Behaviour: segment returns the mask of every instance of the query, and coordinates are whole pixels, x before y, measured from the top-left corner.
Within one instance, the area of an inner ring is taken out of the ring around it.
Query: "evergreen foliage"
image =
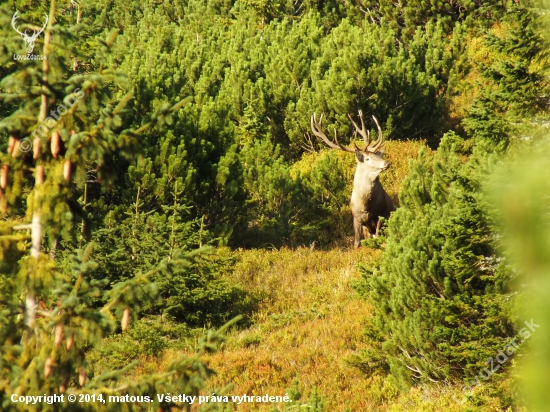
[[[257,238],[266,244],[271,243],[277,247],[281,246],[282,242],[290,242],[302,234],[307,232],[307,228],[303,228],[305,213],[312,211],[305,202],[311,190],[299,175],[294,179],[291,175],[290,168],[280,153],[279,147],[275,147],[268,141],[257,141],[253,146],[244,149],[242,153],[245,189],[248,193],[249,200],[247,204],[250,216],[247,220],[251,222],[244,238],[249,240],[244,246],[262,246],[262,244],[254,244]]]
[[[315,162],[308,164],[312,160],[305,157],[302,163],[306,163],[309,167],[305,170],[301,171],[296,162],[292,169],[303,173],[303,180],[309,189],[308,200],[303,217],[302,230],[306,236],[304,240],[313,241],[322,246],[335,240],[335,234],[344,233],[353,230],[350,226],[349,199],[351,194],[351,178],[349,165],[342,162],[341,158],[331,151],[325,151],[319,156],[314,156]]]
[[[482,190],[483,177],[488,174],[486,155],[480,153],[465,163],[461,155],[464,143],[456,135],[447,134],[433,160],[421,150],[418,160],[412,163],[400,195],[400,208],[392,215],[387,231],[387,243],[380,264],[372,271],[363,267],[364,283],[362,289],[375,306],[376,316],[369,333],[375,343],[365,359],[366,369],[386,365],[403,386],[416,381],[425,382],[450,379],[477,374],[497,348],[504,346],[514,331],[510,307],[510,272],[497,255],[492,227]]]
[[[107,371],[122,369],[143,356],[156,356],[167,348],[192,351],[197,348],[188,344],[192,337],[195,344],[197,337],[192,335],[191,331],[185,324],[171,322],[167,318],[155,317],[145,317],[138,320],[124,333],[116,333],[105,338],[102,343],[87,354],[87,359],[90,365],[91,374],[98,375]]]
[[[403,387],[415,382],[446,381],[478,374],[485,361],[515,333],[512,311],[511,268],[497,251],[500,240],[483,186],[495,163],[531,138],[533,123],[543,124],[548,107],[547,41],[540,24],[548,10],[531,1],[355,0],[190,0],[170,2],[128,0],[66,1],[10,0],[0,7],[0,282],[0,410],[25,409],[9,401],[12,393],[36,394],[67,393],[152,395],[163,391],[197,394],[212,371],[197,357],[179,358],[163,372],[126,382],[124,377],[140,355],[155,355],[177,339],[193,336],[188,328],[222,324],[253,307],[252,299],[222,277],[232,271],[233,259],[217,252],[212,245],[247,247],[326,246],[351,231],[348,207],[353,160],[320,149],[317,141],[304,148],[312,112],[325,112],[327,130],[337,129],[344,145],[355,140],[347,115],[360,110],[381,120],[385,137],[391,140],[422,139],[439,152],[421,151],[401,189],[399,208],[386,223],[382,236],[362,244],[382,249],[380,262],[362,269],[364,280],[357,288],[372,302],[376,314],[367,331],[370,348],[352,361],[370,374],[377,368],[390,372]],[[34,30],[47,12],[50,21],[34,50],[47,56],[43,61],[15,59],[25,52],[25,43],[10,25],[16,9],[21,29]],[[223,338],[213,331],[198,345],[200,355],[213,350]],[[326,411],[324,400],[315,392],[297,409]],[[41,410],[71,410],[67,405],[40,405]],[[100,410],[121,410],[121,405],[93,405]],[[176,405],[156,402],[150,406],[165,411]],[[302,398],[297,381],[291,391],[296,402]],[[114,355],[110,363],[97,360],[111,351]],[[391,196],[395,198],[400,182],[394,179]],[[125,403],[126,411],[141,407]]]
[[[465,129],[471,136],[506,147],[513,135],[522,132],[522,126],[526,119],[531,119],[546,112],[548,108],[548,94],[549,86],[544,72],[536,66],[545,64],[543,58],[546,52],[547,43],[543,36],[537,11],[532,6],[512,3],[498,24],[498,28],[487,30],[483,38],[484,45],[487,49],[488,58],[477,62],[475,66],[480,73],[479,93],[468,112],[463,122]]]
[[[76,39],[74,27],[65,28],[55,24],[56,1],[50,3],[49,20],[41,47],[45,60],[12,60],[13,53],[20,53],[20,38],[9,36],[0,59],[12,71],[1,82],[3,101],[17,102],[16,110],[0,121],[3,136],[9,135],[8,149],[0,154],[3,177],[1,197],[2,214],[10,218],[0,223],[0,338],[2,355],[0,359],[0,404],[3,411],[28,410],[56,411],[65,410],[142,410],[151,406],[105,402],[109,395],[148,395],[157,409],[166,410],[174,406],[171,402],[159,401],[155,394],[167,391],[197,394],[212,371],[199,359],[202,354],[213,351],[222,338],[219,332],[209,332],[207,337],[199,342],[199,354],[195,357],[179,357],[164,371],[119,384],[123,374],[137,365],[135,361],[117,370],[106,371],[98,375],[90,373],[87,355],[90,349],[100,345],[105,337],[119,326],[124,332],[143,306],[154,303],[159,288],[150,280],[159,272],[181,273],[201,251],[186,251],[174,241],[169,259],[158,259],[157,264],[106,287],[109,281],[93,276],[99,265],[93,259],[93,243],[67,253],[65,268],[58,264],[60,241],[69,244],[77,238],[76,226],[85,213],[86,195],[91,175],[95,184],[112,182],[117,171],[115,158],[131,160],[140,148],[138,135],[144,131],[170,122],[170,117],[182,107],[186,99],[173,106],[163,104],[138,129],[124,128],[121,116],[132,95],[124,90],[126,78],[107,64],[107,56],[117,34],[113,31],[106,40],[96,39],[97,72],[76,73],[71,61],[79,53],[70,46]],[[66,402],[30,404],[12,402],[14,395],[88,394],[103,398],[104,402],[77,403]],[[0,16],[4,28],[13,14],[3,7]],[[36,131],[32,140],[25,137]]]
[[[484,370],[486,361],[515,334],[511,282],[512,270],[498,251],[499,239],[483,184],[492,171],[494,164],[508,146],[526,128],[521,124],[547,111],[547,87],[542,70],[535,69],[533,61],[542,66],[543,39],[535,15],[528,5],[509,4],[506,9],[492,10],[502,17],[492,28],[481,28],[484,47],[477,55],[484,58],[475,65],[481,75],[474,96],[462,124],[473,139],[468,145],[451,132],[445,135],[433,160],[422,150],[417,161],[413,162],[400,194],[400,208],[393,214],[386,232],[387,242],[382,259],[375,268],[363,268],[365,283],[358,287],[375,305],[376,317],[367,332],[372,344],[370,349],[351,361],[365,370],[386,369],[405,387],[414,382],[425,382],[473,376]]]
[[[305,131],[309,131],[309,118],[314,111],[325,111],[343,136],[352,134],[347,115],[361,109],[366,113],[374,113],[383,122],[386,136],[391,139],[425,138],[434,146],[450,122],[447,113],[448,99],[456,81],[463,73],[464,23],[470,15],[481,12],[478,4],[458,4],[450,11],[442,3],[418,15],[419,4],[400,5],[395,16],[388,3],[380,4],[305,1],[300,5],[293,2],[231,1],[205,2],[190,0],[171,9],[154,2],[102,2],[83,6],[83,19],[94,23],[94,28],[116,26],[121,32],[111,59],[129,78],[134,85],[135,98],[128,122],[135,127],[145,120],[141,114],[153,111],[167,102],[191,94],[195,102],[175,114],[169,130],[147,130],[142,141],[146,158],[121,167],[118,186],[107,194],[91,193],[90,210],[98,222],[110,210],[116,209],[115,219],[119,220],[134,201],[139,186],[145,213],[173,203],[172,190],[163,189],[176,181],[183,192],[183,204],[192,206],[189,220],[204,217],[205,227],[221,242],[239,246],[292,244],[311,241],[335,214],[304,213],[303,205],[309,205],[309,190],[304,190],[300,199],[290,200],[276,218],[262,209],[250,210],[257,203],[256,192],[248,192],[246,158],[253,154],[258,140],[277,148],[287,163],[301,157]],[[299,217],[287,222],[298,210],[313,227],[300,234]],[[406,15],[407,30],[386,23],[398,15]],[[252,243],[249,228],[266,227],[256,232]],[[291,192],[290,186],[300,187],[302,182],[285,182]],[[266,182],[266,186],[280,186],[280,182]]]
[[[202,246],[208,242],[209,236],[201,226],[201,222],[184,220],[190,209],[178,204],[178,196],[174,196],[174,205],[164,208],[164,214],[156,213],[145,213],[140,210],[141,203],[138,197],[134,208],[123,221],[115,223],[111,213],[106,219],[106,226],[94,233],[93,238],[96,244],[97,260],[99,267],[92,275],[95,279],[105,279],[111,285],[130,279],[138,272],[148,271],[158,267],[165,258],[172,260],[183,250],[188,254],[185,265],[169,266],[151,276],[158,288],[160,300],[142,308],[152,314],[160,314],[194,327],[201,327],[207,324],[220,325],[237,315],[247,311],[247,300],[242,291],[235,286],[219,279],[221,273],[229,271],[233,261],[229,258],[218,257],[212,247]]]
[[[281,153],[288,157],[297,157],[312,110],[325,109],[336,117],[338,127],[349,132],[346,114],[360,107],[388,120],[387,134],[401,138],[433,135],[434,128],[442,127],[429,119],[442,117],[444,105],[439,95],[452,75],[451,65],[460,50],[460,27],[446,48],[447,38],[442,25],[429,23],[425,32],[419,30],[409,46],[396,46],[393,31],[365,22],[356,25],[344,19],[323,39],[321,17],[312,11],[306,13],[295,23],[290,20],[274,21],[259,30],[249,25],[253,17],[248,9],[235,5],[236,21],[226,29],[215,20],[208,26],[198,23],[213,17],[205,7],[191,2],[184,11],[184,26],[177,26],[163,10],[149,17],[148,11],[137,26],[123,35],[125,49],[131,47],[134,51],[131,58],[124,58],[122,67],[139,86],[136,91],[140,104],[155,104],[181,88],[196,96],[197,107],[212,107],[199,116],[217,125],[206,130],[205,137],[193,137],[197,132],[176,121],[174,136],[190,136],[179,140],[178,165],[171,169],[185,177],[188,201],[195,206],[191,218],[206,216],[206,227],[226,239],[234,228],[255,227],[267,217],[263,211],[244,213],[244,204],[254,204],[253,193],[239,191],[248,172],[236,163],[239,158],[241,165],[256,140],[271,136],[275,144],[281,144]],[[156,180],[161,189],[168,173],[160,165],[166,163],[160,159],[147,165],[146,174],[139,172],[140,166],[131,166],[127,177],[126,204],[136,196],[136,184],[141,184],[144,196],[160,197],[150,185]],[[252,244],[292,244],[292,239],[312,239],[299,233],[289,234],[288,218],[280,217],[271,221],[270,235],[255,234],[262,239]],[[177,82],[159,83],[166,76],[144,69],[160,58],[159,70],[166,69]],[[238,230],[233,237],[233,245],[251,245],[247,231]],[[145,33],[149,24],[161,24],[163,28],[155,33],[162,39],[152,39]],[[177,140],[160,138],[161,145],[173,147]],[[172,54],[175,37],[184,45]],[[153,145],[147,155],[155,160],[157,150]],[[206,151],[195,151],[196,143],[202,144]],[[159,203],[147,202],[146,207],[152,210]],[[228,163],[224,168],[215,166],[223,159]],[[325,215],[314,226],[324,226]],[[307,202],[307,191],[303,192],[301,203]],[[188,26],[196,27],[196,34],[189,33]],[[312,213],[308,217],[317,221],[319,214]],[[216,137],[223,128],[225,134],[223,139]],[[238,143],[237,152],[233,152],[233,143]],[[295,224],[293,230],[299,230],[300,225]],[[216,152],[207,154],[213,146]],[[359,82],[354,81],[359,72]],[[219,171],[226,171],[221,178]]]

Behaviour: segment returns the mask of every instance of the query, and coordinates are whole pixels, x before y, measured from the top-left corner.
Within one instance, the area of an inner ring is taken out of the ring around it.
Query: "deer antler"
[[[22,36],[25,36],[26,34],[19,31],[17,27],[15,26],[15,22],[17,19],[18,15],[18,11],[16,11],[13,16],[11,21],[13,29],[19,34]]]
[[[335,136],[335,143],[330,140],[325,134],[322,130],[322,121],[324,114],[321,115],[317,122],[316,113],[314,113],[311,118],[311,127],[313,134],[322,139],[325,144],[330,147],[334,149],[341,150],[351,153],[355,153],[355,150],[359,148],[355,145],[355,149],[349,148],[344,147],[339,143],[336,129],[334,130]]]
[[[43,32],[47,25],[49,20],[47,13],[45,13],[45,22],[41,29],[32,36],[35,38],[36,38]]]
[[[376,124],[378,131],[378,138],[373,144],[373,145],[368,147],[368,150],[372,152],[376,152],[382,147],[384,143],[383,140],[383,135],[379,124],[375,116],[371,116]]]
[[[354,121],[351,115],[348,114],[348,116],[354,126],[356,130],[356,132],[354,133],[359,133],[363,138],[365,145],[365,150],[366,150],[370,143],[370,133],[367,129],[366,131],[363,118],[363,114],[361,110],[358,111],[358,112],[361,123],[361,128],[359,128],[357,124]]]
[[[358,112],[361,123],[361,129],[349,114],[347,115],[350,119],[356,130],[355,133],[358,133],[362,136],[365,143],[365,147],[364,150],[375,153],[383,146],[383,135],[381,129],[377,120],[375,116],[372,117],[377,127],[378,131],[378,139],[373,143],[371,143],[370,134],[369,130],[365,130],[365,127],[363,118],[363,114],[360,109]]]

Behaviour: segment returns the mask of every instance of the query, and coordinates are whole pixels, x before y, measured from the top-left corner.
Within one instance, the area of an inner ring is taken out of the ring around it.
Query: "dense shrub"
[[[108,216],[106,220],[106,227],[95,232],[93,236],[97,246],[93,257],[99,264],[98,268],[90,275],[97,279],[106,279],[110,285],[133,278],[136,273],[142,273],[155,269],[165,259],[173,259],[176,253],[183,251],[189,252],[186,265],[169,265],[154,273],[150,278],[156,284],[160,298],[155,302],[143,308],[144,313],[163,314],[174,320],[182,321],[191,326],[201,327],[207,324],[219,325],[239,314],[250,310],[251,301],[241,289],[221,279],[222,275],[231,270],[234,259],[230,256],[223,257],[217,254],[213,248],[202,246],[211,239],[210,234],[202,229],[200,221],[186,221],[186,208],[176,204],[165,209],[166,214],[140,212],[138,200],[136,213],[120,222],[115,222]]]
[[[387,231],[387,244],[382,258],[375,268],[362,268],[364,283],[359,288],[373,302],[376,316],[368,333],[374,343],[365,356],[365,368],[386,367],[404,385],[417,381],[423,382],[456,378],[464,375],[473,375],[485,367],[484,362],[505,344],[514,331],[509,312],[510,292],[508,288],[510,272],[495,251],[495,240],[482,189],[482,181],[487,174],[485,155],[476,154],[468,162],[460,153],[464,144],[455,134],[447,134],[435,156],[431,157],[421,150],[417,161],[412,162],[409,176],[405,181],[400,196],[401,207],[392,215]]]

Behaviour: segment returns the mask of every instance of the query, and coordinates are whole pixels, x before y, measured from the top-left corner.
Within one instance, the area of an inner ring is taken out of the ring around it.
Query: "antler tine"
[[[348,152],[354,153],[355,151],[354,149],[343,147],[338,141],[336,128],[335,131],[335,138],[336,144],[329,139],[322,130],[322,123],[323,113],[320,117],[318,122],[317,120],[315,111],[311,118],[311,128],[314,135],[318,137],[328,146],[334,149],[342,150]]]
[[[45,29],[49,21],[49,18],[47,13],[45,13],[45,22],[41,30],[41,32]]]
[[[353,119],[352,116],[348,114],[348,116],[355,128],[356,132],[360,134],[363,138],[365,145],[365,149],[369,146],[370,142],[370,134],[369,132],[365,130],[365,127],[362,112],[360,109],[358,112],[359,113],[359,117],[361,121],[361,129]]]
[[[16,32],[22,36],[25,34],[21,32],[20,32],[15,25],[15,21],[17,20],[18,16],[18,11],[16,11],[13,16],[12,19],[11,24],[12,22],[12,26]]]
[[[315,125],[315,129],[322,133],[322,122],[324,115],[324,113],[321,113],[321,114],[318,121],[316,117],[316,112],[314,112],[311,122],[312,122],[312,131],[314,128],[314,123]]]
[[[378,131],[378,138],[369,149],[370,151],[375,152],[383,145],[383,135],[379,124],[375,116],[373,115],[372,117],[377,127]]]
[[[338,145],[340,149],[349,152],[355,152],[355,150],[360,150],[357,146],[354,140],[353,144],[354,142],[354,149],[352,150],[348,148],[343,147],[338,140],[337,131],[337,130],[338,129],[334,128],[335,141],[337,145]]]

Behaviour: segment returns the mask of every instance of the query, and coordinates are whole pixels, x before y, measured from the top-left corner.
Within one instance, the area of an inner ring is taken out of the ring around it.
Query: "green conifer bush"
[[[238,287],[220,279],[220,275],[231,270],[234,258],[217,256],[215,249],[207,245],[211,240],[211,236],[201,225],[201,220],[187,220],[188,208],[178,205],[178,198],[176,194],[174,205],[165,207],[164,213],[147,213],[139,210],[139,197],[134,208],[122,222],[115,222],[111,215],[107,216],[105,226],[92,234],[96,245],[96,260],[100,266],[90,275],[97,279],[105,279],[111,285],[130,279],[138,272],[146,272],[159,266],[164,259],[174,259],[177,254],[186,251],[188,257],[184,266],[169,266],[151,276],[158,288],[159,299],[142,308],[145,313],[164,315],[175,321],[183,322],[192,327],[202,327],[206,325],[220,325],[237,315],[250,310],[252,302]]]
[[[290,167],[281,155],[279,146],[274,147],[270,141],[256,141],[253,145],[244,149],[241,156],[243,164],[245,190],[247,191],[249,200],[247,201],[249,226],[243,239],[248,239],[245,246],[266,246],[273,245],[279,248],[284,241],[288,242],[292,240],[291,235],[297,236],[298,232],[306,230],[301,225],[306,214],[309,210],[304,203],[308,197],[310,189],[299,175],[293,178],[290,171]]]
[[[487,365],[483,363],[515,333],[510,311],[511,293],[509,288],[510,272],[496,251],[496,241],[482,186],[488,165],[486,154],[476,154],[468,162],[461,152],[464,148],[463,141],[450,132],[445,136],[437,153],[432,158],[422,149],[417,160],[411,163],[409,176],[405,179],[400,196],[400,207],[392,216],[387,227],[387,244],[379,264],[374,269],[362,268],[365,283],[359,288],[373,303],[376,315],[368,333],[374,343],[364,358],[364,366],[367,370],[380,367],[386,368],[405,386],[412,383],[446,380],[475,375]]]
[[[362,10],[358,4],[332,2],[305,2],[301,7],[284,2],[243,1],[207,3],[193,0],[170,9],[154,1],[105,4],[118,18],[109,17],[99,5],[83,5],[88,16],[97,12],[98,18],[86,17],[98,27],[116,25],[122,32],[110,58],[133,82],[135,96],[127,122],[135,127],[148,118],[142,115],[153,111],[170,101],[190,94],[195,102],[174,115],[170,130],[147,130],[142,140],[145,158],[122,164],[118,176],[120,185],[104,193],[90,192],[91,212],[98,223],[108,210],[114,210],[118,221],[134,201],[139,187],[144,211],[158,210],[173,201],[172,190],[164,190],[176,180],[183,191],[184,204],[192,206],[188,219],[204,218],[205,227],[223,243],[237,246],[293,244],[315,240],[327,227],[324,198],[320,211],[315,201],[310,202],[310,189],[292,190],[290,186],[299,184],[287,179],[286,188],[291,197],[279,211],[265,213],[254,190],[249,191],[250,158],[257,141],[269,141],[289,165],[300,157],[311,114],[322,110],[341,133],[343,143],[347,144],[351,135],[347,114],[362,110],[376,115],[381,120],[387,139],[425,138],[435,147],[449,119],[446,115],[447,101],[454,79],[462,73],[464,29],[460,22],[476,10],[475,4],[448,11],[441,5],[417,15],[420,4],[402,5],[396,13],[422,25],[408,27],[406,31],[385,21],[394,15],[388,2]],[[457,18],[437,19],[440,12]]]
[[[548,40],[544,38],[541,19],[537,14],[545,14],[544,10],[536,9],[534,5],[514,3],[508,6],[506,11],[498,22],[498,29],[484,31],[483,41],[486,57],[479,61],[474,61],[474,66],[480,73],[477,86],[479,93],[470,108],[463,122],[465,128],[469,135],[506,147],[514,135],[525,132],[530,133],[532,126],[529,122],[536,116],[543,114],[548,109],[547,92],[549,83],[542,68],[545,66]]]

